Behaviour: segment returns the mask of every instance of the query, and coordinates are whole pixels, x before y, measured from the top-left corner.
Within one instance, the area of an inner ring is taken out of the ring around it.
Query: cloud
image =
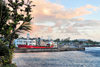
[[[98,27],[100,25],[100,21],[98,20],[82,20],[84,21],[80,21],[74,24],[73,26],[76,27],[96,27],[94,26]]]
[[[90,9],[94,9],[92,10],[96,11],[98,10],[98,7],[94,6],[88,4],[87,6],[86,4],[86,8]]]
[[[96,34],[91,34],[90,35],[89,30],[93,31],[95,30],[97,31],[95,27],[97,26],[98,28],[100,24],[99,23],[100,21],[89,20],[85,20],[85,19],[80,17],[80,16],[89,15],[87,14],[92,14],[92,12],[97,11],[98,7],[96,7],[92,5],[86,4],[88,5],[82,6],[78,8],[70,9],[72,8],[66,8],[62,5],[54,3],[52,3],[47,0],[34,0],[33,3],[34,5],[35,3],[36,7],[32,8],[32,12],[31,13],[34,18],[31,22],[32,24],[32,31],[30,31],[30,34],[33,35],[33,34],[38,36],[39,37],[46,37],[51,36],[53,38],[64,38],[69,37],[76,38],[74,37],[79,38],[89,38],[95,35]],[[80,18],[77,18],[78,17]]]
[[[88,9],[92,9],[94,11],[98,10],[97,9],[97,7],[90,5],[83,6],[78,8],[72,9],[68,9],[66,8],[62,5],[57,4],[49,2],[50,1],[44,0],[34,0],[34,4],[36,4],[36,7],[34,8],[32,13],[35,18],[42,20],[50,20],[63,19],[72,19],[72,18],[85,15],[90,14],[93,12]]]
[[[48,22],[50,21],[46,22],[42,22],[44,23],[38,22],[33,24],[38,25],[49,26],[55,26],[55,23],[53,22]]]

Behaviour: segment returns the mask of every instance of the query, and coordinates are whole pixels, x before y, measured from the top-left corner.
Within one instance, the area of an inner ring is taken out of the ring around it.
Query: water
[[[38,53],[40,52],[36,53],[15,53],[14,57],[13,62],[17,64],[18,67],[100,67],[100,63],[99,65],[100,61],[100,50],[93,50],[89,48],[85,48],[88,50],[84,51],[72,51],[58,52],[44,52]]]
[[[86,47],[85,50],[88,51],[100,51],[100,47]]]

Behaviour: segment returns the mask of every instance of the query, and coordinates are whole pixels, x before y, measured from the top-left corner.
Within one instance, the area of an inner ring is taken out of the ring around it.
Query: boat
[[[27,45],[18,45],[18,48],[53,48],[54,46],[53,45],[49,46],[39,46]]]

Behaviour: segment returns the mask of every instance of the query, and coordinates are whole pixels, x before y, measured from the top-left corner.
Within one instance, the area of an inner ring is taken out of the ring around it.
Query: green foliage
[[[17,0],[8,0],[8,4],[4,4],[6,3],[2,0],[0,0],[0,36],[1,34],[4,40],[0,40],[0,49],[1,53],[0,54],[2,54],[1,61],[5,66],[5,64],[9,64],[13,61],[12,60],[14,49],[13,40],[17,38],[18,37],[18,33],[22,31],[26,31],[31,30],[30,23],[31,19],[32,19],[30,14],[31,10],[31,7],[36,5],[31,5],[32,1],[27,0],[29,1],[26,3],[24,3],[24,0],[19,0],[21,1]],[[25,13],[26,14],[19,13],[18,9],[19,11],[20,9],[20,11]],[[19,7],[24,7],[22,6],[27,6],[22,9]],[[24,8],[26,9],[24,10],[23,10]],[[9,46],[9,47],[7,46],[8,44]],[[12,21],[7,21],[10,20]]]
[[[0,34],[7,36],[9,33],[9,27],[11,27],[7,24],[7,20],[9,20],[9,16],[10,16],[9,12],[9,8],[6,7],[5,3],[1,0],[0,1]]]
[[[28,2],[27,3],[24,3],[24,0],[19,1],[19,0],[15,0],[14,2],[13,0],[8,0],[9,3],[8,3],[8,6],[13,9],[12,10],[11,9],[9,13],[10,13],[10,16],[11,18],[10,19],[12,20],[12,23],[10,23],[10,26],[12,27],[11,30],[12,31],[11,34],[8,35],[7,38],[9,38],[10,44],[12,43],[13,40],[16,38],[16,34],[18,34],[18,32],[27,31],[31,30],[30,22],[32,18],[31,18],[30,12],[31,12],[31,7],[33,6],[31,5],[31,1],[28,0]],[[23,9],[19,7],[23,7]],[[26,7],[23,7],[23,6],[26,6]],[[24,14],[22,14],[22,11]],[[19,11],[21,12],[20,14]],[[20,23],[21,25],[19,25]],[[18,25],[20,26],[18,27]],[[26,9],[24,10],[24,9]],[[20,10],[18,11],[18,10]],[[20,21],[22,21],[20,22]]]
[[[9,43],[7,42],[3,42],[1,39],[0,41],[0,56],[2,56],[7,55],[8,51],[8,47],[5,45]]]
[[[2,59],[0,61],[3,65],[10,64],[13,56],[13,52],[14,50],[13,49],[9,49],[7,45],[9,43],[7,42],[3,42],[1,39],[0,41],[0,57],[1,55],[0,59]],[[12,48],[13,48],[13,47],[12,46]]]
[[[16,64],[7,64],[5,65],[1,65],[0,67],[17,67]]]
[[[56,39],[56,40],[53,41],[55,42],[60,42],[60,39]]]
[[[31,11],[31,7],[34,6],[30,4],[33,2],[28,0],[28,2],[26,3],[24,3],[24,0],[18,1],[20,0],[14,0],[16,1],[12,0],[8,0],[8,4],[5,4],[3,1],[3,0],[0,1],[0,7],[1,5],[0,10],[0,34],[3,35],[5,40],[10,42],[8,43],[11,45],[13,41],[16,37],[16,34],[18,38],[18,32],[26,31],[31,30],[30,22],[32,18],[31,17],[30,13]],[[19,11],[26,13],[25,14],[19,13]],[[23,7],[23,8],[22,10],[20,7]],[[12,20],[10,21],[8,23],[8,20]],[[27,6],[25,7],[22,6]]]
[[[19,30],[17,31],[24,30],[26,31],[31,30],[29,25],[31,24],[29,23],[23,23],[23,25],[19,27]]]
[[[1,56],[1,62],[3,65],[10,64],[11,64],[13,56],[13,51],[12,50],[7,48],[6,50],[9,50],[3,55],[5,56]]]

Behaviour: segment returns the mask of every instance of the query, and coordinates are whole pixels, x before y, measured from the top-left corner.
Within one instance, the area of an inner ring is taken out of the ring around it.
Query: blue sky
[[[90,4],[96,6],[100,6],[100,0],[48,0],[54,3],[58,3],[63,5],[68,8],[76,8],[82,6],[86,6],[84,5]]]
[[[100,0],[48,0],[53,3],[57,3],[62,5],[66,8],[72,8],[73,9],[81,7],[86,5],[90,5],[98,7],[100,7]],[[93,13],[89,15],[81,16],[81,17],[86,19],[87,20],[93,19],[96,20],[100,20],[100,9],[97,10],[99,11],[93,12]]]

